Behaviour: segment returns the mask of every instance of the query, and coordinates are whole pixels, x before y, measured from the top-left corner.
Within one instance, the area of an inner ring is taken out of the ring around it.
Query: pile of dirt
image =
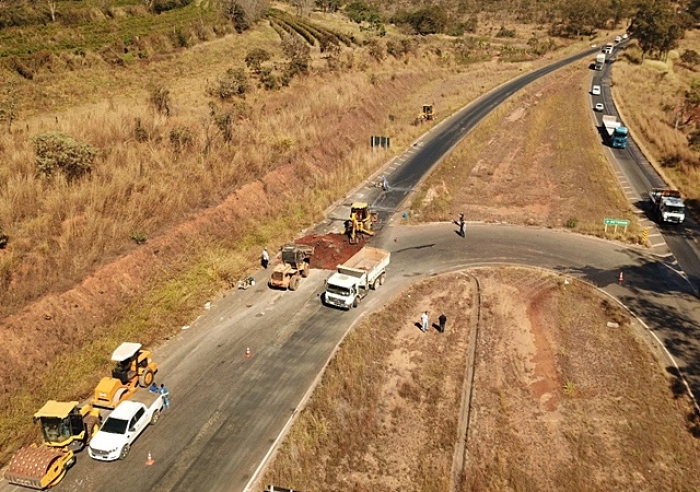
[[[294,242],[298,244],[310,245],[315,247],[314,253],[310,261],[310,268],[329,270],[335,270],[338,264],[342,264],[363,247],[365,241],[361,241],[357,244],[350,244],[347,236],[343,234],[333,233],[323,235],[311,234],[298,239]]]

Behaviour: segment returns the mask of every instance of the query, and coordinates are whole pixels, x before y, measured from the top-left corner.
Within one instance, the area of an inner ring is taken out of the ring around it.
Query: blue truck
[[[602,118],[607,143],[612,147],[623,149],[627,147],[629,130],[624,126],[616,116],[606,115]]]

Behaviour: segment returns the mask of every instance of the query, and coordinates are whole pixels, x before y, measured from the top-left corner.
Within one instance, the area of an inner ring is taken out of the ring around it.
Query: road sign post
[[[604,220],[605,232],[607,233],[608,226],[614,226],[614,233],[617,233],[617,226],[624,226],[624,231],[626,234],[630,221],[625,219],[619,219],[605,218]]]

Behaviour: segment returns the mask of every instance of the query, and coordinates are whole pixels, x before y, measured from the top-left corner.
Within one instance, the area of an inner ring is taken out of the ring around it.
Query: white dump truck
[[[685,218],[685,205],[678,190],[663,188],[653,188],[649,194],[654,214],[659,221],[667,223],[675,223],[679,224],[683,222]]]
[[[606,57],[605,53],[600,53],[596,55],[595,62],[595,67],[594,65],[595,70],[600,71],[604,69]]]
[[[326,281],[326,289],[322,297],[323,302],[327,305],[347,309],[358,306],[364,296],[368,293],[370,289],[375,290],[384,283],[386,275],[386,268],[390,262],[390,252],[386,250],[372,247],[364,247],[346,262],[338,267],[337,271]]]
[[[133,443],[149,424],[156,424],[164,407],[164,400],[160,392],[153,392],[146,389],[138,389],[131,399],[120,402],[102,424],[99,430],[92,438],[89,445],[88,453],[91,458],[101,461],[125,460]]]

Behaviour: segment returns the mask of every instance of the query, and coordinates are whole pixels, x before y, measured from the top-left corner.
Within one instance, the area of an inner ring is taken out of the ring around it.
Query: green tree
[[[647,54],[665,59],[669,51],[677,47],[679,41],[685,35],[685,20],[682,14],[677,12],[673,4],[667,0],[642,0],[638,5],[638,10],[634,15],[628,31],[632,37],[638,40],[643,59]]]
[[[210,95],[218,97],[221,99],[228,99],[234,96],[244,97],[249,88],[248,78],[243,68],[231,68],[219,77],[218,81],[214,86],[210,86],[207,91]]]
[[[337,12],[342,4],[342,0],[315,0],[316,7],[327,13],[332,12]]]
[[[261,48],[254,48],[246,54],[245,59],[246,66],[251,70],[256,73],[260,73],[263,63],[268,61],[272,58],[269,52]]]
[[[46,176],[51,176],[61,172],[70,182],[91,172],[93,163],[97,154],[96,149],[88,144],[82,143],[65,134],[58,132],[51,132],[36,136],[32,141],[36,156],[37,171]]]

